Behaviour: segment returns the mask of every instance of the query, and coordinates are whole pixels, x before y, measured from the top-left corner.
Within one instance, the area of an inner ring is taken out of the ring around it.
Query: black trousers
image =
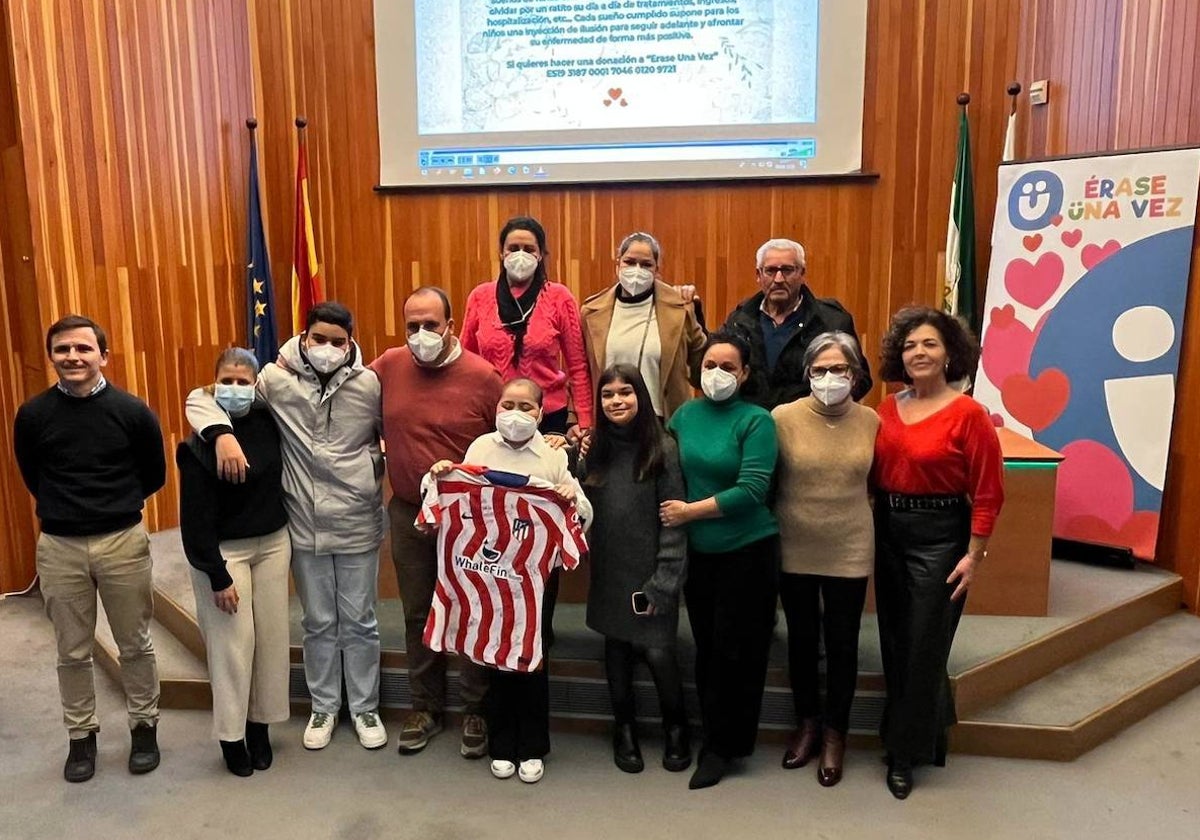
[[[956,508],[937,510],[889,510],[885,503],[875,505],[876,538],[875,581],[879,630],[887,697],[880,733],[890,757],[915,764],[944,764],[947,727],[957,722],[946,666],[965,600],[950,601],[954,586],[945,581],[968,550],[970,535],[970,507],[964,504]]]
[[[544,434],[556,434],[565,435],[568,428],[569,411],[566,407],[557,411],[548,413],[543,415],[543,419],[539,425],[539,431]]]
[[[493,670],[484,704],[484,713],[488,727],[489,754],[492,759],[516,762],[543,757],[550,752],[549,717],[549,678],[550,652],[554,641],[553,616],[559,588],[559,570],[554,570],[546,583],[542,607],[542,632],[543,660],[540,669],[529,673]]]
[[[789,672],[797,722],[822,715],[819,687],[819,647],[822,628],[824,632],[826,658],[826,698],[824,718],[825,725],[843,734],[847,732],[858,675],[858,643],[861,618],[866,596],[868,578],[845,578],[816,575],[783,573],[780,580],[780,599],[787,619]]]
[[[696,681],[704,730],[705,749],[725,759],[748,756],[753,752],[757,734],[776,607],[779,570],[778,536],[772,536],[727,553],[709,554],[693,551],[689,552],[689,574],[684,591],[696,648]]]
[[[648,647],[610,638],[605,638],[605,659],[606,673],[615,722],[619,724],[633,724],[635,720],[635,703],[633,683],[635,660],[640,657],[646,661],[657,691],[664,728],[686,723],[682,680],[675,647]]]

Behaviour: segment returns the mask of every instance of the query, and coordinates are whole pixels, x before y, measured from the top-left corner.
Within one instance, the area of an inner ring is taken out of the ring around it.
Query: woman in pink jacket
[[[547,254],[545,229],[532,217],[514,217],[505,224],[499,235],[502,265],[498,280],[478,285],[469,296],[459,338],[464,348],[482,356],[498,370],[505,381],[523,377],[533,380],[544,392],[543,418],[539,430],[544,433],[568,433],[568,404],[573,400],[577,423],[570,431],[574,437],[589,429],[592,423],[592,391],[578,304],[566,286],[548,280],[545,262]]]

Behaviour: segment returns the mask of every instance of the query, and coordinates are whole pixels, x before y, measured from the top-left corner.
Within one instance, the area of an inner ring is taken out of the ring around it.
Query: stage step
[[[962,715],[952,734],[951,747],[957,752],[1070,761],[1200,683],[1200,618],[1178,611],[1052,672],[969,716]]]
[[[151,621],[150,631],[154,646],[161,690],[160,704],[162,708],[211,709],[211,691],[205,659],[197,656],[162,623],[155,619]],[[98,603],[98,612],[94,654],[94,661],[116,681],[120,683],[119,652],[102,605]]]

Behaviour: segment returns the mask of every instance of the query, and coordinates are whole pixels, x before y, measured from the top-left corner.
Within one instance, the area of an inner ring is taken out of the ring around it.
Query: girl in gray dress
[[[658,693],[666,741],[662,765],[671,772],[683,771],[692,763],[681,679],[676,652],[679,595],[685,572],[686,538],[683,529],[660,525],[658,507],[663,501],[685,497],[676,443],[658,421],[644,379],[635,367],[619,363],[603,371],[596,391],[599,410],[590,446],[579,468],[583,485],[594,506],[594,523],[590,536],[590,586],[587,607],[587,625],[604,636],[606,671],[616,725],[613,744],[615,764],[624,772],[637,773],[644,767],[636,733],[633,682],[634,659],[641,656],[648,665]]]

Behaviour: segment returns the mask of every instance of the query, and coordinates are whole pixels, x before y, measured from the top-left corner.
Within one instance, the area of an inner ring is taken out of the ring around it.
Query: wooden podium
[[[968,597],[965,612],[969,614],[1022,616],[1046,616],[1048,611],[1048,594],[1057,469],[1063,458],[1059,453],[1008,429],[997,428],[1004,458],[1004,483],[1005,501],[989,544],[987,557],[979,566],[976,578]]]

